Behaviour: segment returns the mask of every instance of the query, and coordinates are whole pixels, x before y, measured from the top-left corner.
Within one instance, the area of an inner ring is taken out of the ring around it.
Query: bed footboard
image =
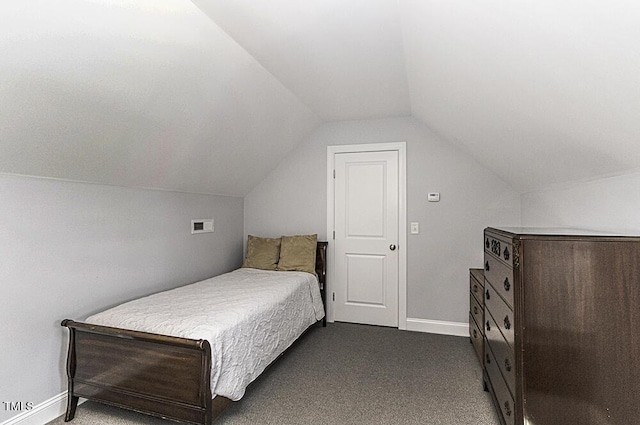
[[[159,417],[195,424],[210,424],[212,420],[231,401],[218,396],[213,403],[210,385],[211,363],[211,349],[207,340],[194,340],[88,324],[66,319],[61,324],[70,330],[69,348],[67,361],[68,399],[65,422],[73,419],[79,397],[105,403]]]

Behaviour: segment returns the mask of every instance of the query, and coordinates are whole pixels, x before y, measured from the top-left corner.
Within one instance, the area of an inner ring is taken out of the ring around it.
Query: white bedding
[[[281,272],[242,268],[229,273],[175,289],[155,294],[129,302],[89,317],[85,322],[102,325],[193,339],[206,339],[212,347],[212,364],[211,387],[213,395],[220,395],[235,401],[243,397],[246,388],[272,361],[295,341],[308,326],[323,318],[324,312],[316,276],[303,272]]]

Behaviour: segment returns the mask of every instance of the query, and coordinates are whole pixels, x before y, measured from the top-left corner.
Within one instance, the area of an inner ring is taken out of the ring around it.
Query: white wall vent
[[[191,221],[191,234],[207,233],[214,232],[214,219],[195,219]]]

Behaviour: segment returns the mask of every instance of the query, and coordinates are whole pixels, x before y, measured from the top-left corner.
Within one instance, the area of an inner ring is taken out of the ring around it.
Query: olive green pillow
[[[280,255],[281,242],[281,238],[262,238],[249,235],[247,243],[247,254],[244,262],[242,266],[244,268],[253,268],[267,270],[277,270],[277,266]]]
[[[277,266],[277,270],[286,271],[302,271],[315,274],[317,239],[317,234],[311,235],[282,236],[282,240],[280,252],[280,258]]]

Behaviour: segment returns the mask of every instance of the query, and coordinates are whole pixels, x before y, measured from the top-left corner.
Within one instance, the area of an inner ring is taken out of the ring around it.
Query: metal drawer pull
[[[489,331],[491,330],[490,324],[488,320],[486,323],[486,330]]]
[[[476,284],[474,284],[473,289],[473,290],[476,294],[478,291],[478,285]]]
[[[490,298],[490,293],[488,289],[487,288],[486,293],[485,295],[487,300],[491,299]]]
[[[511,372],[512,368],[510,362],[508,358],[506,358],[504,363],[505,365],[505,369],[507,372]],[[475,333],[475,330],[474,331]]]
[[[487,352],[486,357],[486,363],[489,364],[491,363],[490,355]]]
[[[490,243],[488,237],[485,242],[485,245],[487,249],[490,247]]]
[[[491,243],[491,251],[499,257],[501,252],[500,242],[496,240],[492,240]]]
[[[477,338],[477,333],[476,329],[473,329],[473,337],[476,338]]]
[[[478,314],[478,310],[477,306],[474,306],[473,309],[474,314],[478,315],[476,314]]]
[[[504,404],[505,409],[505,413],[507,416],[511,416],[512,412],[511,410],[509,401],[505,401]]]
[[[503,283],[505,291],[509,291],[511,286],[510,282],[509,281],[508,276]]]
[[[505,315],[504,322],[505,329],[509,330],[511,328],[511,324],[507,315],[506,317]]]
[[[490,271],[490,267],[488,261],[487,261],[485,265],[485,269],[486,271]]]
[[[503,254],[505,260],[508,261],[510,257],[510,255],[509,251],[507,247],[505,247]]]

